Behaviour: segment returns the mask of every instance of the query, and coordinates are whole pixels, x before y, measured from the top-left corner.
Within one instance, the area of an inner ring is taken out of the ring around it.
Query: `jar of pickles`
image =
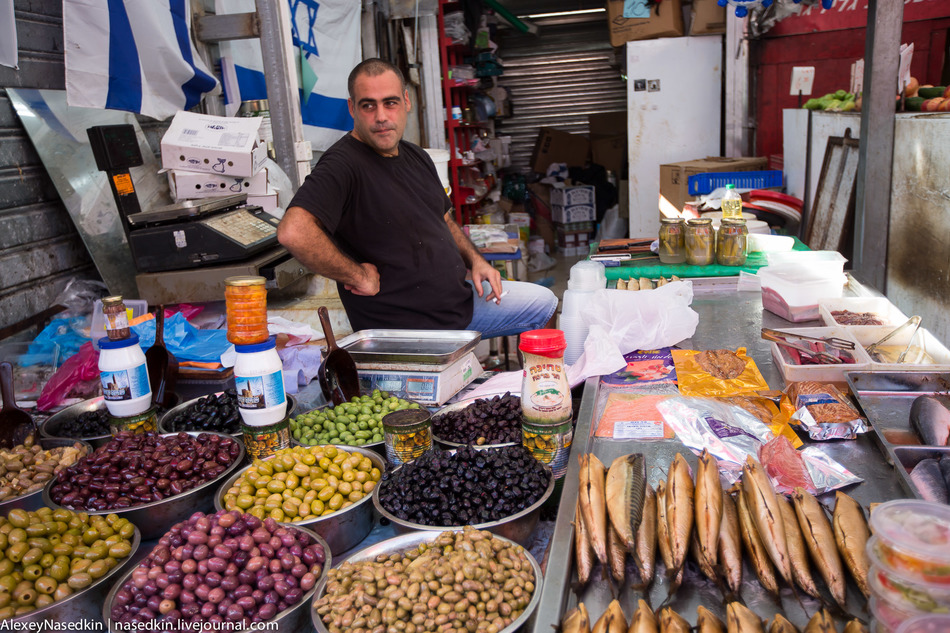
[[[225,292],[228,341],[236,345],[249,345],[265,342],[269,336],[267,319],[265,278],[256,276],[238,276],[225,279]]]
[[[404,409],[391,412],[383,417],[384,439],[387,459],[391,465],[396,466],[410,462],[420,457],[432,447],[431,420],[431,414],[425,409]]]
[[[699,266],[709,265],[715,262],[715,235],[711,218],[694,218],[686,221],[685,238],[685,260],[687,264]]]
[[[107,336],[109,340],[116,341],[129,338],[131,334],[129,323],[128,314],[122,296],[119,295],[102,298],[102,309],[105,320],[105,327]]]
[[[659,258],[661,262],[666,264],[683,263],[686,261],[685,241],[685,223],[684,219],[679,217],[672,218],[662,217],[659,233]]]
[[[745,219],[723,219],[718,234],[716,254],[716,260],[718,264],[726,266],[740,266],[745,263],[747,256],[747,241],[748,231]]]

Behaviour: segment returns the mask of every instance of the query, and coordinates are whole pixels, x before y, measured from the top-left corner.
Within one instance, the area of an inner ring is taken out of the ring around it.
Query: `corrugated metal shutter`
[[[14,5],[19,47],[19,71],[0,66],[0,271],[0,328],[17,322],[49,308],[70,277],[94,277],[96,273],[88,254],[59,196],[10,103],[5,87],[64,89],[64,71],[61,0],[15,0]]]
[[[532,150],[540,127],[552,127],[572,133],[587,134],[589,114],[626,111],[626,86],[622,76],[623,54],[609,44],[605,12],[533,20],[539,27],[539,35],[519,34],[510,29],[503,30],[499,39],[499,52],[504,64],[504,72],[498,83],[509,90],[512,108],[512,117],[497,119],[497,133],[512,136],[511,151],[512,166],[516,171],[528,172]],[[543,11],[555,11],[559,9],[552,7]],[[602,1],[593,6],[604,7]],[[588,8],[575,5],[574,9]]]

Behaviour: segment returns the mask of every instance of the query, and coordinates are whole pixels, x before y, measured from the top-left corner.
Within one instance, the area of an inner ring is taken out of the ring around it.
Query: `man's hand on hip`
[[[372,263],[363,263],[359,265],[361,271],[360,278],[358,282],[354,284],[345,284],[344,288],[354,294],[362,296],[373,296],[379,293],[380,287],[380,278],[377,268]]]
[[[482,282],[486,281],[490,284],[492,291],[485,299],[487,301],[496,300],[496,302],[500,301],[500,296],[502,292],[502,280],[500,272],[484,259],[479,258],[473,265],[471,271],[472,280],[476,291],[481,298],[484,294]]]

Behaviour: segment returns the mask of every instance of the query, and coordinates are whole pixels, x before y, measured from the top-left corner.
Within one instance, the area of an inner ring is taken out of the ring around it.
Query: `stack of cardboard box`
[[[268,184],[268,171],[263,167],[267,154],[267,146],[260,132],[262,119],[258,117],[229,118],[182,111],[176,114],[161,143],[162,164],[167,173],[171,195],[177,201],[227,196],[242,193],[247,194],[247,204],[261,207],[269,213],[277,209],[277,191]]]

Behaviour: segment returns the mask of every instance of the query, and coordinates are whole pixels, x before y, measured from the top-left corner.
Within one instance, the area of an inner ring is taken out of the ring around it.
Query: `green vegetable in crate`
[[[328,444],[339,444],[357,446],[379,442],[383,440],[382,418],[390,412],[409,408],[420,408],[419,404],[398,398],[380,390],[374,390],[372,394],[360,396],[338,406],[314,410],[300,415],[290,420],[290,427],[294,439],[301,444],[310,446]]]

